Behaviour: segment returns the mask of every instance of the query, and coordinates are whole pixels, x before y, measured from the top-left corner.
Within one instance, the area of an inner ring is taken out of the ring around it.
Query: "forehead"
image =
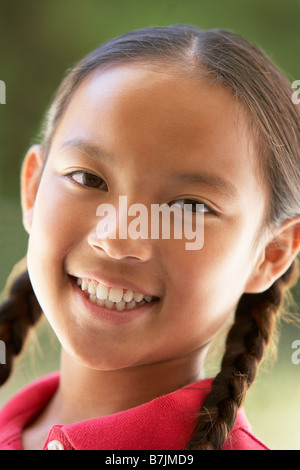
[[[132,131],[136,133],[134,141],[138,144],[138,132],[142,132],[144,148],[149,142],[150,147],[155,147],[158,138],[159,145],[165,144],[167,148],[176,147],[181,143],[193,150],[194,143],[199,151],[199,144],[204,147],[206,143],[210,145],[217,144],[217,140],[229,141],[241,141],[247,130],[240,105],[234,98],[230,91],[211,82],[202,77],[195,78],[173,68],[161,68],[135,64],[111,67],[107,70],[98,70],[87,77],[83,81],[74,95],[66,114],[74,120],[79,113],[80,125],[84,130],[98,127],[97,132],[101,133],[101,128],[117,130],[120,139],[129,135],[132,142]],[[89,121],[89,114],[94,115]],[[147,133],[150,139],[145,139]],[[216,135],[220,139],[213,139]]]
[[[227,176],[245,189],[251,185],[256,186],[259,179],[258,159],[242,108],[231,91],[202,77],[189,76],[171,67],[162,68],[145,64],[111,66],[107,69],[98,69],[83,80],[74,94],[57,129],[54,141],[61,144],[67,140],[82,139],[105,149],[114,155],[119,165],[137,171],[140,165],[142,170],[161,174],[175,167],[179,170],[190,168]],[[261,182],[255,191],[262,188]]]

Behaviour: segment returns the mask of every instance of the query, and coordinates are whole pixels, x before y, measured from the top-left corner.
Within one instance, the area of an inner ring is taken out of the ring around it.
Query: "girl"
[[[149,28],[132,32],[108,42],[90,54],[71,70],[59,89],[45,121],[43,143],[30,148],[25,158],[21,173],[23,223],[29,235],[26,270],[14,280],[0,313],[1,337],[7,347],[7,364],[0,369],[2,384],[11,374],[13,358],[20,353],[29,327],[36,324],[43,310],[62,346],[61,371],[29,385],[7,404],[0,414],[0,448],[9,449],[268,449],[252,433],[241,408],[273,333],[285,292],[297,280],[296,259],[300,245],[300,158],[299,109],[292,102],[290,84],[262,52],[242,38],[226,30],[203,31],[193,26],[177,25],[164,28]],[[117,207],[119,195],[126,195],[128,204],[168,204],[186,212],[184,201],[201,208],[204,218],[204,245],[199,251],[185,250],[185,239],[97,237],[97,206],[107,203]],[[227,321],[231,323],[220,371],[214,380],[204,378],[203,363],[211,341]]]

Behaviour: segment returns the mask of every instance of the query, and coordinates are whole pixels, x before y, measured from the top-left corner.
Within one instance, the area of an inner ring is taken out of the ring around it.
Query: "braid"
[[[27,269],[14,280],[8,291],[8,298],[4,301],[0,307],[0,339],[5,342],[6,350],[6,364],[0,366],[0,385],[3,385],[8,378],[12,370],[14,357],[19,354],[24,344],[29,328],[37,322],[41,315],[41,309],[37,301],[31,285]]]
[[[223,446],[229,433],[233,427],[239,410],[245,399],[247,391],[254,381],[256,376],[257,370],[272,336],[276,321],[276,315],[279,311],[283,301],[285,290],[289,288],[296,278],[296,260],[284,275],[280,278],[265,292],[257,294],[244,294],[241,298],[236,310],[235,321],[228,334],[225,351],[220,370],[213,383],[211,392],[205,400],[199,417],[194,429],[194,435],[187,445],[186,450],[220,450]]]

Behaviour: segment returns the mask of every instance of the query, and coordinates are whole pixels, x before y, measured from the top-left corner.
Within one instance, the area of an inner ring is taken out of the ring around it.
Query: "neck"
[[[206,351],[197,352],[175,359],[158,363],[124,368],[123,369],[102,371],[86,368],[63,350],[61,361],[61,376],[59,388],[50,404],[49,409],[56,424],[69,424],[87,419],[113,414],[131,408],[138,406],[155,398],[172,392],[184,386],[204,378],[203,369],[203,363]]]

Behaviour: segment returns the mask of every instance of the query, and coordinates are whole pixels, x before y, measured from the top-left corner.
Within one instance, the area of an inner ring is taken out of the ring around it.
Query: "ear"
[[[257,262],[246,285],[245,293],[256,293],[263,292],[272,286],[272,284],[286,272],[300,251],[300,216],[285,222],[273,233],[264,249],[261,252]]]
[[[22,165],[21,174],[21,200],[23,219],[23,224],[26,231],[30,234],[33,216],[34,206],[39,185],[42,173],[44,162],[42,147],[41,145],[33,145],[27,152]]]

